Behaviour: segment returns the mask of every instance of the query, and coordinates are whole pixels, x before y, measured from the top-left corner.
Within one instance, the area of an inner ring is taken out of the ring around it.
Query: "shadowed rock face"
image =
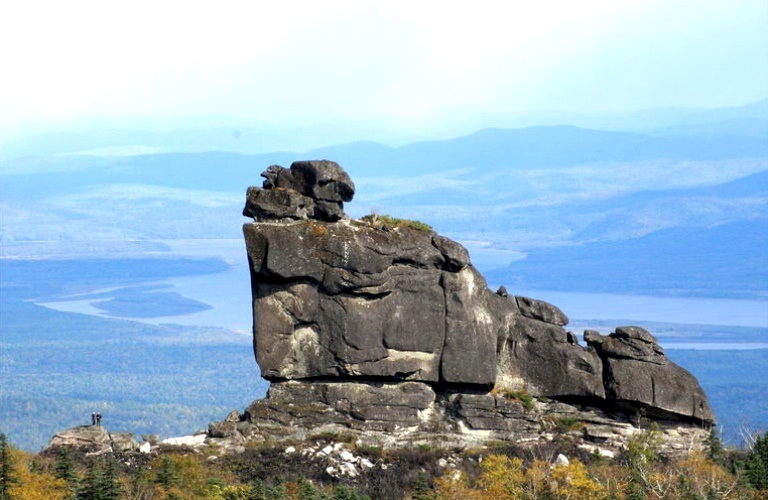
[[[295,162],[289,169],[273,165],[264,174],[263,188],[249,188],[244,213],[255,221],[243,225],[251,274],[254,320],[254,350],[263,377],[273,382],[268,400],[254,403],[247,413],[252,421],[265,412],[274,416],[279,401],[305,400],[307,411],[334,414],[339,421],[396,422],[401,414],[403,425],[420,425],[415,416],[431,410],[448,419],[473,419],[489,429],[504,429],[513,424],[487,420],[507,418],[497,397],[488,398],[488,389],[528,392],[532,395],[620,408],[629,413],[643,411],[646,415],[708,423],[714,420],[702,389],[689,373],[669,361],[651,333],[636,327],[621,327],[608,337],[587,331],[585,347],[565,328],[569,319],[559,308],[542,301],[489,290],[483,277],[472,267],[466,249],[447,238],[403,224],[393,227],[348,219],[343,212],[343,202],[352,200],[355,185],[337,163],[322,161]],[[380,402],[403,392],[418,394],[417,401],[402,406]],[[334,398],[354,403],[348,408],[336,404]],[[294,411],[291,419],[304,422]]]

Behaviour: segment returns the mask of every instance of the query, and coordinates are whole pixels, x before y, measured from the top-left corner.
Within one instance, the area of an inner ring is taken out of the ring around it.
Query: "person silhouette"
[[[93,411],[91,416],[92,418],[92,424],[90,425],[95,426],[97,423],[97,419],[95,411],[94,413]]]

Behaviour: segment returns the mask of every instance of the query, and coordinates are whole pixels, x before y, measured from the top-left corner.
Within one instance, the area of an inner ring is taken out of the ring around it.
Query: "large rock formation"
[[[255,221],[244,225],[252,287],[255,355],[263,377],[273,382],[267,399],[255,402],[241,418],[211,425],[211,436],[248,436],[297,432],[333,424],[347,429],[454,433],[482,431],[503,439],[530,438],[540,432],[542,414],[569,406],[603,414],[598,420],[626,426],[639,415],[690,424],[712,424],[714,416],[695,378],[668,360],[652,335],[639,327],[621,327],[609,336],[586,332],[586,345],[580,345],[576,336],[564,329],[569,319],[558,308],[539,300],[511,295],[503,289],[492,293],[462,246],[417,224],[373,216],[363,221],[344,217],[343,202],[352,200],[355,186],[339,165],[328,161],[303,161],[289,167],[269,166],[262,188],[249,187],[244,214]],[[520,406],[528,396],[547,399],[533,409]]]

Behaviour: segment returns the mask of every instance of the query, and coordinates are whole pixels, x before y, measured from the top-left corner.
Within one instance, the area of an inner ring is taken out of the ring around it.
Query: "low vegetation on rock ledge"
[[[391,230],[402,227],[407,227],[421,231],[429,232],[433,232],[433,228],[429,225],[423,222],[416,220],[411,220],[393,217],[389,215],[384,215],[373,213],[360,218],[361,220],[367,223],[373,228],[385,230]]]

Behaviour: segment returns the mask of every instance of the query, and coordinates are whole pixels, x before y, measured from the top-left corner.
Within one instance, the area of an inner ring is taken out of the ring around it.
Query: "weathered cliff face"
[[[379,220],[354,221],[344,217],[343,202],[352,200],[355,186],[339,165],[328,161],[295,162],[290,169],[274,166],[263,173],[263,188],[249,188],[244,213],[255,221],[243,225],[251,274],[254,321],[254,350],[262,375],[273,383],[268,399],[253,404],[243,417],[249,424],[310,428],[329,422],[348,428],[434,430],[443,432],[486,431],[511,439],[516,430],[530,432],[542,426],[520,416],[519,404],[500,394],[527,394],[612,412],[614,421],[623,425],[636,415],[701,424],[713,422],[712,412],[697,381],[688,372],[670,362],[651,334],[638,327],[621,327],[608,337],[587,331],[585,346],[564,328],[569,320],[557,307],[538,300],[489,290],[484,279],[471,264],[466,250],[456,242],[410,224]],[[231,421],[213,433],[230,434],[239,425]]]
[[[247,224],[244,229],[252,275],[254,310],[254,343],[258,362],[264,377],[270,380],[334,377],[343,379],[372,378],[493,386],[496,378],[495,355],[500,316],[511,313],[515,309],[509,300],[490,293],[482,277],[469,264],[465,250],[456,243],[431,233],[405,227],[385,232],[364,222],[346,220],[334,223],[312,221]]]

